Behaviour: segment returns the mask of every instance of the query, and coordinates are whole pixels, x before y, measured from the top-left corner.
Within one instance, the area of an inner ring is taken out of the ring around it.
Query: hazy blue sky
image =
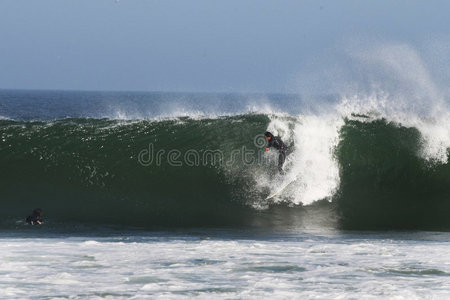
[[[378,1],[320,1],[210,0],[189,1],[160,0],[156,1],[136,0],[0,0],[0,88],[56,89],[178,91],[239,91],[284,92],[292,89],[296,77],[307,69],[311,69],[311,62],[317,62],[317,68],[324,68],[320,59],[345,48],[345,40],[381,40],[408,45],[420,52],[429,41],[449,38],[450,30],[450,1],[396,1],[392,0]]]

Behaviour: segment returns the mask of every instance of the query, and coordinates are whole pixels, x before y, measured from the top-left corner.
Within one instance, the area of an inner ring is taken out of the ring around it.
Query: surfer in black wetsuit
[[[278,169],[280,173],[280,174],[284,174],[282,167],[285,161],[286,156],[288,149],[288,148],[284,143],[279,136],[275,137],[272,133],[269,132],[265,132],[266,139],[268,142],[268,144],[265,150],[268,151],[270,147],[273,147],[279,151]]]
[[[35,210],[34,208],[32,215],[28,216],[26,219],[26,223],[30,224],[31,225],[39,225],[43,224],[42,214],[42,210],[40,208],[36,208]]]

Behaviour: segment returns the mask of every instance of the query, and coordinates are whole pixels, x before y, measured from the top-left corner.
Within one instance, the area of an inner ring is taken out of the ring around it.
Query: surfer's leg
[[[284,172],[282,168],[285,161],[286,155],[285,151],[280,151],[279,154],[278,169],[280,173],[280,174],[284,174]]]

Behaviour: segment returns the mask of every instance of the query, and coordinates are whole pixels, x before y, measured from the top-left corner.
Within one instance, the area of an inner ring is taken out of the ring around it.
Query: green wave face
[[[351,229],[450,229],[450,167],[448,163],[444,164],[430,161],[423,159],[421,155],[423,141],[420,132],[414,128],[408,128],[381,120],[370,122],[348,121],[341,129],[339,146],[336,151],[336,156],[339,162],[341,185],[333,200],[337,203],[341,218],[341,227]]]
[[[215,162],[212,155],[202,155],[209,150],[220,150],[223,155],[222,160],[229,161],[233,150],[244,146],[255,151],[259,150],[253,143],[254,137],[264,131],[269,120],[263,115],[252,115],[211,120],[182,119],[156,122],[148,121],[126,122],[92,119],[74,119],[51,122],[53,123],[1,121],[0,165],[3,171],[0,176],[0,188],[2,192],[3,216],[24,216],[35,207],[42,207],[46,215],[60,222],[91,222],[147,226],[157,225],[172,226],[190,226],[239,224],[245,221],[247,212],[245,187],[248,183],[237,179],[247,170],[239,165],[239,159],[228,167],[218,158]],[[191,155],[188,166],[183,161],[185,153],[197,153],[198,161]],[[167,159],[171,150],[182,154],[172,162]],[[150,165],[149,149],[153,149],[153,161]],[[158,165],[155,155],[162,153]],[[143,163],[138,162],[141,153]]]
[[[345,120],[340,130],[339,143],[333,151],[340,170],[340,184],[329,202],[320,200],[307,207],[295,205],[287,198],[277,204],[266,206],[263,210],[254,208],[267,197],[268,191],[260,188],[256,174],[271,172],[277,165],[258,160],[264,150],[258,139],[266,130],[271,120],[267,115],[249,115],[196,120],[188,118],[157,121],[120,121],[104,119],[67,119],[51,122],[28,122],[0,120],[0,185],[2,209],[0,215],[4,218],[22,219],[36,207],[41,207],[47,219],[55,223],[91,223],[152,228],[156,226],[237,226],[291,224],[306,226],[311,223],[330,224],[329,220],[338,215],[338,223],[331,226],[348,229],[428,229],[447,230],[450,226],[450,170],[447,163],[435,163],[422,158],[423,141],[419,130],[381,120],[369,121]],[[309,140],[303,140],[291,149],[300,149]],[[285,118],[291,124],[299,119]],[[301,177],[294,184],[303,185]]]

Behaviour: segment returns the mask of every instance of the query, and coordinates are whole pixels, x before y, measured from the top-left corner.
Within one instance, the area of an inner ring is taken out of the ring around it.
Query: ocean
[[[448,299],[450,295],[450,166],[448,162],[450,131],[448,100],[393,99],[388,94],[299,96],[292,94],[42,91],[22,90],[0,90],[0,260],[0,299],[177,299],[189,298],[260,299]],[[273,149],[266,152],[264,134],[267,130],[279,136],[290,147],[282,175],[277,171],[278,153]],[[25,219],[37,207],[43,210],[44,225],[27,225]]]

